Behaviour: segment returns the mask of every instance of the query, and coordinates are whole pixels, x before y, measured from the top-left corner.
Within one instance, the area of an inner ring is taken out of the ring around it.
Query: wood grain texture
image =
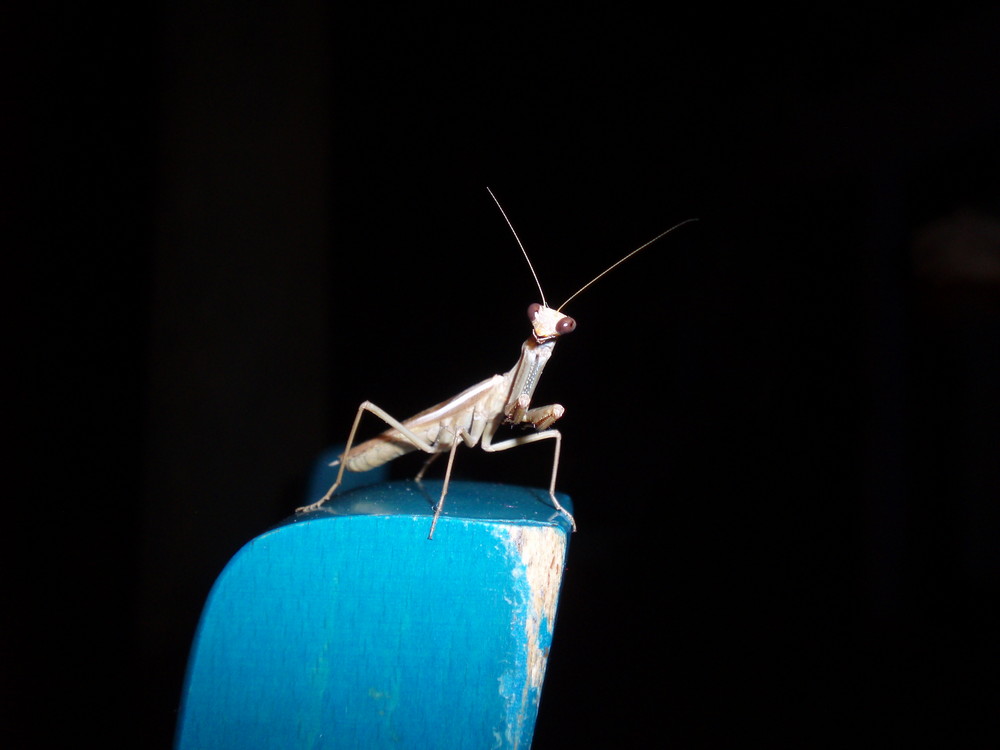
[[[297,517],[251,541],[229,562],[209,595],[191,654],[177,734],[177,748],[399,748],[528,748],[535,724],[569,536],[566,520],[549,505],[546,490],[454,481],[433,541],[426,538],[440,483],[406,481],[366,486],[335,498],[317,512]]]

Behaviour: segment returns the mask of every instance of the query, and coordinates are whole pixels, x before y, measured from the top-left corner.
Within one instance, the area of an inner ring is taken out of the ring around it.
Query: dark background
[[[573,537],[535,746],[811,746],[892,739],[958,746],[999,741],[1000,413],[999,17],[958,1],[921,12],[680,8],[653,11],[447,7],[358,10],[294,0],[271,10],[255,3],[178,3],[110,9],[68,4],[31,29],[24,56],[9,68],[25,99],[9,109],[29,126],[8,154],[28,171],[15,190],[26,206],[30,299],[12,319],[30,349],[15,365],[31,413],[30,456],[44,459],[8,547],[9,594],[20,604],[4,616],[4,747],[43,747],[85,736],[104,746],[168,747],[188,648],[209,585],[238,547],[292,512],[317,452],[344,438],[358,402],[367,397],[403,417],[511,366],[528,331],[524,310],[537,296],[529,273],[485,186],[495,190],[532,256],[550,302],[561,300],[624,253],[682,219],[700,218],[636,257],[570,305],[579,330],[560,344],[536,397],[566,405],[560,488],[574,498],[580,531]],[[488,456],[464,451],[459,476],[545,485],[549,448]]]

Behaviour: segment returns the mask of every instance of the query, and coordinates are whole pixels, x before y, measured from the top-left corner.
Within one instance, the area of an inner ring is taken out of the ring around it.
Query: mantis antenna
[[[490,188],[486,188],[495,202],[513,234],[528,264],[535,281],[541,297],[542,303],[545,307],[548,307],[540,282],[534,268],[523,244],[519,238],[512,224],[503,208]]]
[[[688,223],[699,220],[696,218],[692,218],[683,221],[658,235],[624,256],[599,274],[575,292],[561,304],[556,308],[557,312],[562,310],[569,302],[601,278],[618,266],[639,252],[668,234]]]
[[[696,217],[681,222],[666,230],[629,253],[607,268],[580,288],[556,308],[557,312],[562,310],[569,302],[615,268],[650,245],[684,225],[698,220]],[[548,307],[539,279],[525,248],[504,209],[491,189],[487,185],[487,190],[499,209],[502,215],[512,232],[527,262],[540,294],[543,306]]]

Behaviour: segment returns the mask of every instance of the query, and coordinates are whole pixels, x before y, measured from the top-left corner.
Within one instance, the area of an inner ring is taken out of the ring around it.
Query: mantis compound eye
[[[529,321],[534,321],[535,318],[542,306],[538,303],[531,303],[528,308],[528,315]]]
[[[573,318],[566,316],[559,321],[556,326],[556,332],[561,335],[569,333],[575,330],[576,322]]]

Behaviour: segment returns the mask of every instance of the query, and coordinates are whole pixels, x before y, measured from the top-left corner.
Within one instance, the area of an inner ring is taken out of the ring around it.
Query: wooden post
[[[293,518],[248,543],[228,564],[209,595],[191,654],[177,734],[177,748],[454,748],[529,748],[552,635],[569,534],[566,519],[551,508],[546,490],[453,481],[433,541],[427,538],[440,481],[379,483],[337,496],[319,511]],[[570,510],[569,498],[560,495],[560,502]]]

